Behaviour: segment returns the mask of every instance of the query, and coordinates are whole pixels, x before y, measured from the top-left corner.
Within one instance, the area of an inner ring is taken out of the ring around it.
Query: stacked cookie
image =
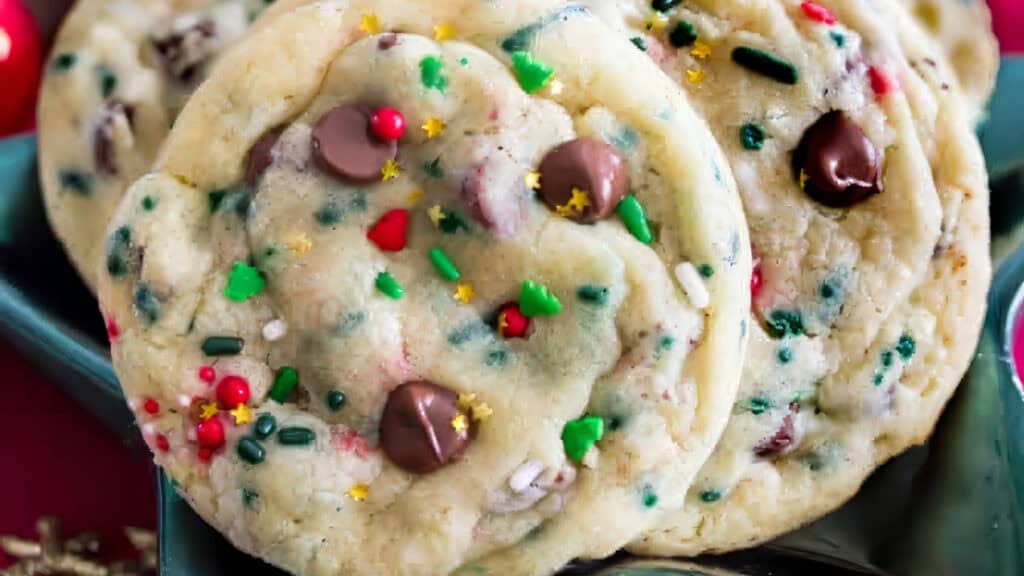
[[[750,546],[808,522],[843,503],[880,462],[926,438],[970,360],[981,320],[989,274],[986,174],[971,128],[993,72],[958,80],[938,44],[899,3],[672,0],[337,1],[279,0],[261,13],[263,2],[105,2],[82,0],[57,43],[40,105],[41,176],[53,226],[100,299],[122,388],[159,463],[195,509],[238,547],[296,574],[549,574],[576,557],[604,557],[623,547],[648,555],[686,555]]]

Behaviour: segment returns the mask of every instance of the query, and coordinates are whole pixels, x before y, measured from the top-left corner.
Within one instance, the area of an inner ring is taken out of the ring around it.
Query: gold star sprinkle
[[[451,24],[447,23],[436,24],[433,28],[435,40],[439,42],[449,40],[455,37],[455,29]]]
[[[708,57],[712,52],[711,46],[704,42],[697,40],[694,44],[689,53],[696,58],[700,59],[704,59]]]
[[[541,174],[536,171],[532,171],[527,173],[524,177],[524,181],[527,187],[532,190],[536,190],[540,188],[540,182]]]
[[[368,485],[364,483],[357,483],[350,488],[347,492],[347,495],[353,500],[357,502],[365,501],[368,498],[370,489]]]
[[[556,206],[556,213],[561,216],[566,217],[574,215],[581,214],[585,208],[592,204],[586,191],[579,190],[578,188],[573,188],[571,198],[563,205]]]
[[[381,170],[382,177],[382,181],[388,181],[397,177],[401,171],[401,167],[399,163],[393,160],[387,160],[384,166]]]
[[[373,12],[363,13],[359,29],[370,35],[377,34],[380,30],[380,22],[378,16]]]
[[[647,30],[655,33],[659,33],[665,29],[668,23],[668,17],[663,13],[655,11],[650,14],[644,21],[645,27]]]
[[[440,222],[445,216],[444,210],[442,209],[440,205],[435,205],[428,210],[428,214],[431,220],[435,227],[438,227]]]
[[[471,283],[465,282],[459,282],[456,287],[456,291],[453,297],[463,303],[468,304],[475,296],[475,291]]]
[[[697,85],[701,84],[704,80],[706,75],[703,69],[687,69],[686,72],[687,81],[691,84]]]
[[[211,418],[219,413],[219,409],[216,403],[210,402],[212,403],[207,403],[201,404],[200,420],[207,420]]]
[[[801,169],[799,176],[799,185],[801,190],[804,190],[807,181],[809,177],[805,171]]]
[[[428,139],[432,139],[443,134],[446,127],[444,122],[439,118],[432,118],[427,119],[425,123],[421,127],[422,130],[426,132]]]
[[[484,423],[493,414],[493,410],[485,403],[479,403],[472,406],[472,419]]]
[[[468,427],[467,419],[465,415],[459,412],[451,421],[451,425],[454,430],[458,433],[465,431]]]
[[[234,418],[235,424],[245,424],[252,421],[252,412],[246,404],[239,404],[236,408],[230,411],[230,415]]]
[[[423,190],[417,189],[407,194],[407,200],[410,204],[415,205],[419,203],[422,199],[424,194]]]
[[[307,252],[312,248],[313,244],[305,233],[297,233],[289,236],[285,241],[285,243],[289,250],[297,254],[303,254]]]
[[[457,408],[464,411],[471,409],[475,401],[476,397],[476,393],[459,393],[457,400]]]

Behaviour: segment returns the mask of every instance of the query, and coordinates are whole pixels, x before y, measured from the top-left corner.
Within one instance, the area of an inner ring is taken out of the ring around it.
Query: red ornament
[[[107,319],[106,325],[106,329],[108,337],[109,342],[113,343],[117,340],[120,334],[120,329],[114,317],[112,316]]]
[[[0,137],[31,129],[34,122],[34,108],[41,70],[42,46],[38,30],[32,16],[19,0],[0,0],[0,76],[3,80],[3,88],[0,92]]]
[[[158,401],[150,397],[145,400],[143,406],[144,411],[150,415],[154,415],[158,414],[160,410],[160,406]]]
[[[198,372],[198,376],[200,380],[209,384],[213,383],[215,379],[216,375],[213,367],[208,365],[204,365],[199,368]]]
[[[809,19],[829,25],[835,24],[836,19],[829,9],[817,3],[809,1],[806,1],[801,4],[801,8],[804,13]]]
[[[386,107],[382,107],[373,111],[370,120],[370,124],[371,130],[376,137],[385,141],[392,141],[400,139],[405,134],[406,126],[404,117],[397,109]]]
[[[404,209],[394,209],[385,213],[367,233],[367,238],[384,251],[397,252],[405,248],[406,244],[409,219],[408,211]]]
[[[218,401],[222,407],[229,410],[246,403],[250,397],[250,390],[248,382],[240,376],[231,375],[223,378],[217,386],[216,390],[216,394]]]
[[[872,89],[876,95],[880,97],[898,90],[900,86],[897,78],[882,66],[871,66],[868,71],[868,75]]]
[[[521,313],[518,303],[511,302],[502,306],[499,312],[498,319],[498,330],[501,336],[508,338],[523,338],[530,326],[530,319]]]
[[[199,446],[210,450],[216,450],[225,444],[225,434],[223,424],[219,418],[215,417],[199,422],[196,427],[196,435]]]
[[[157,434],[155,438],[155,443],[158,450],[165,453],[169,451],[169,442],[165,435],[161,434]]]

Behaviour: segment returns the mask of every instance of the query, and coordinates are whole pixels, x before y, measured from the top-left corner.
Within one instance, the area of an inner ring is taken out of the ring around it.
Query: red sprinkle
[[[829,25],[835,24],[836,19],[829,9],[817,3],[809,1],[806,1],[801,3],[801,8],[806,16],[812,20]]]
[[[530,326],[530,319],[522,314],[517,303],[511,302],[502,306],[499,312],[498,321],[498,328],[501,335],[506,338],[523,338]]]
[[[208,365],[204,365],[198,369],[198,376],[201,381],[208,383],[213,383],[216,377],[215,371],[213,367]]]
[[[898,90],[900,86],[898,80],[887,70],[880,66],[873,66],[868,69],[868,74],[872,89],[877,96],[882,96]]]
[[[143,408],[148,414],[153,415],[158,414],[160,410],[160,406],[158,401],[153,398],[148,398],[144,401]]]
[[[196,427],[196,434],[198,443],[201,448],[205,448],[211,451],[219,448],[225,444],[225,435],[223,425],[219,418],[215,417],[199,422]]]
[[[211,449],[205,448],[199,448],[197,455],[200,461],[204,462],[208,462],[212,459],[213,452]]]
[[[376,137],[385,141],[391,141],[400,139],[404,134],[406,130],[406,123],[403,115],[397,109],[386,107],[375,109],[370,118],[370,126],[371,130]]]
[[[158,450],[165,453],[169,451],[169,442],[166,437],[162,434],[157,434],[155,438],[155,443]]]
[[[112,316],[107,319],[106,328],[108,339],[111,343],[115,342],[118,338],[120,334],[120,329],[117,323],[115,318]]]
[[[384,251],[397,252],[405,248],[407,240],[407,233],[409,221],[408,211],[404,209],[394,209],[385,213],[367,233],[367,238]]]
[[[762,287],[763,283],[762,273],[760,261],[755,261],[755,263],[750,280],[750,288],[752,301],[756,299]]]
[[[250,388],[248,382],[241,376],[230,375],[223,378],[217,386],[216,391],[217,400],[224,409],[233,409],[242,404],[244,404],[250,399]]]

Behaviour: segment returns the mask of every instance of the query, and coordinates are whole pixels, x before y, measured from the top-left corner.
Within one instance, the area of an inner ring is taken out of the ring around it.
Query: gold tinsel
[[[36,528],[39,535],[38,542],[0,534],[0,549],[18,561],[6,570],[0,570],[0,576],[40,576],[44,575],[79,576],[143,576],[155,574],[157,562],[157,547],[155,533],[131,527],[125,528],[125,535],[139,553],[139,558],[133,561],[105,564],[98,559],[100,540],[96,534],[86,532],[67,540],[62,540],[59,519],[52,516],[44,516],[37,521]]]

